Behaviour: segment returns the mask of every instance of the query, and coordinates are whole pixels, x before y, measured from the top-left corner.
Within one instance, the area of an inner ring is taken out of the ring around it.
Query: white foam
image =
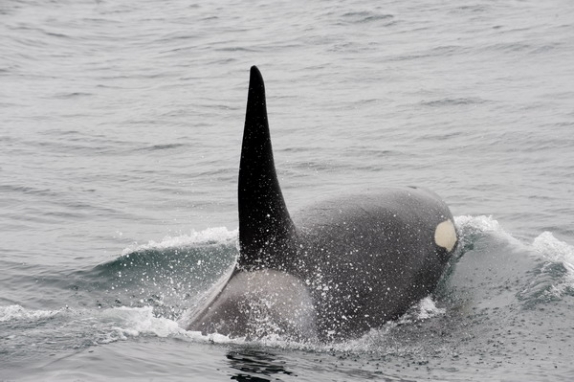
[[[198,245],[214,244],[226,244],[236,242],[238,235],[238,229],[230,230],[225,227],[213,227],[199,232],[194,230],[193,229],[189,235],[183,235],[175,237],[167,236],[160,242],[150,241],[146,244],[139,245],[137,243],[127,248],[122,251],[122,256],[128,255],[136,251],[151,250],[157,250]]]
[[[152,307],[119,307],[107,309],[72,309],[67,307],[57,310],[28,310],[19,305],[0,307],[0,322],[11,322],[39,320],[56,316],[60,317],[63,324],[71,321],[81,325],[85,325],[90,328],[90,332],[94,331],[99,333],[95,343],[107,343],[130,337],[136,337],[142,335],[154,335],[160,337],[165,337],[182,334],[186,332],[174,321],[166,318],[154,316]]]
[[[446,310],[443,308],[438,308],[435,303],[430,296],[424,298],[418,303],[417,307],[418,311],[417,314],[417,318],[420,320],[428,319],[445,314]]]
[[[153,313],[153,308],[149,306],[136,308],[132,307],[119,307],[97,311],[90,311],[93,320],[99,323],[98,325],[104,324],[102,329],[106,332],[105,337],[100,339],[98,343],[107,343],[139,336],[152,335],[164,338],[174,336],[188,338],[194,341],[208,343],[230,344],[245,343],[245,338],[232,338],[219,334],[215,333],[204,336],[200,332],[188,331],[184,330],[176,321],[162,317],[156,317]]]
[[[141,334],[152,334],[161,337],[166,337],[178,334],[183,331],[176,322],[166,318],[153,316],[153,307],[129,308],[131,307],[118,307],[104,310],[100,313],[102,320],[111,319],[112,323],[112,328],[123,335],[135,337]]]
[[[479,216],[461,215],[454,218],[456,224],[459,229],[463,230],[471,230],[479,232],[498,232],[503,231],[500,225],[497,220],[493,219],[492,216],[485,216],[483,215]]]
[[[461,236],[461,241],[463,243],[471,237],[478,234],[491,234],[499,237],[518,247],[524,247],[524,244],[502,228],[498,221],[492,218],[492,216],[484,216],[486,215],[476,216],[462,215],[454,218],[457,227]]]
[[[39,320],[57,315],[62,310],[30,310],[26,309],[19,305],[8,305],[10,306],[0,307],[0,322],[24,320],[32,321]]]
[[[555,238],[552,233],[548,231],[544,232],[534,239],[532,245],[535,250],[549,260],[556,262],[563,262],[568,269],[574,270],[574,247],[566,243]]]
[[[506,241],[517,249],[525,249],[526,245],[504,230],[497,220],[494,219],[490,216],[481,215],[479,216],[461,215],[454,218],[455,223],[459,233],[460,247],[464,248],[468,243],[472,243],[476,237],[486,234]]]
[[[196,331],[183,331],[182,335],[196,342],[208,343],[223,344],[243,344],[249,342],[243,337],[233,338],[217,333],[213,333],[204,335],[200,332]]]

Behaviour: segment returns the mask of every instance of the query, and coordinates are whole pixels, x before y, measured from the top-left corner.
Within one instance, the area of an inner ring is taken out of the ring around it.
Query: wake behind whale
[[[276,174],[267,116],[264,83],[259,70],[254,66],[251,73],[240,164],[238,193],[240,254],[232,272],[216,285],[202,304],[181,323],[189,330],[233,336],[261,337],[271,334],[297,339],[338,340],[357,337],[402,315],[416,302],[434,290],[458,242],[452,216],[446,204],[434,193],[417,187],[383,189],[376,193],[350,196],[326,201],[310,207],[291,217],[287,209]]]

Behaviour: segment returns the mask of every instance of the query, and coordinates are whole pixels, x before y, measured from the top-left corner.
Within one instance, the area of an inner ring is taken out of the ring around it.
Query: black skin
[[[431,293],[438,283],[452,253],[435,244],[434,233],[437,225],[452,217],[446,205],[434,194],[423,189],[386,189],[372,195],[361,195],[322,203],[304,210],[304,215],[295,219],[301,245],[293,265],[286,271],[310,282],[310,290],[316,308],[318,334],[321,339],[342,339],[356,337],[404,314],[412,305]]]

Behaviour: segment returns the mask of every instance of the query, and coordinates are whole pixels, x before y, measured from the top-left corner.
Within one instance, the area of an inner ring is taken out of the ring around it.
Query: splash
[[[417,318],[419,320],[423,320],[431,318],[442,315],[446,313],[446,309],[437,307],[436,304],[431,297],[426,297],[421,300],[417,306],[418,311]]]
[[[124,339],[128,336],[135,337],[142,335],[153,335],[159,337],[166,337],[179,334],[182,332],[177,322],[166,318],[153,316],[153,307],[147,306],[139,308],[119,307],[105,310],[98,314],[103,322],[110,320],[114,324],[110,327]]]
[[[486,234],[490,234],[498,237],[503,240],[507,241],[511,244],[520,247],[524,245],[509,233],[504,230],[497,220],[493,219],[492,216],[476,216],[462,215],[454,218],[458,230],[460,235],[460,242],[463,250],[472,249],[475,241],[480,237]]]

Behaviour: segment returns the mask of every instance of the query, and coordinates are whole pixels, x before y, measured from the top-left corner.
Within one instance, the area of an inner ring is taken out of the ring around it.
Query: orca
[[[292,218],[285,204],[275,169],[267,115],[264,83],[260,72],[254,65],[251,70],[238,180],[239,238],[239,256],[227,277],[223,278],[197,308],[189,311],[183,324],[184,328],[206,334],[217,333],[233,337],[260,338],[271,335],[300,340],[336,341],[359,337],[391,320],[397,319],[416,303],[433,292],[458,244],[458,236],[449,207],[435,194],[418,187],[387,188],[375,193],[347,196],[325,201],[304,209]]]

